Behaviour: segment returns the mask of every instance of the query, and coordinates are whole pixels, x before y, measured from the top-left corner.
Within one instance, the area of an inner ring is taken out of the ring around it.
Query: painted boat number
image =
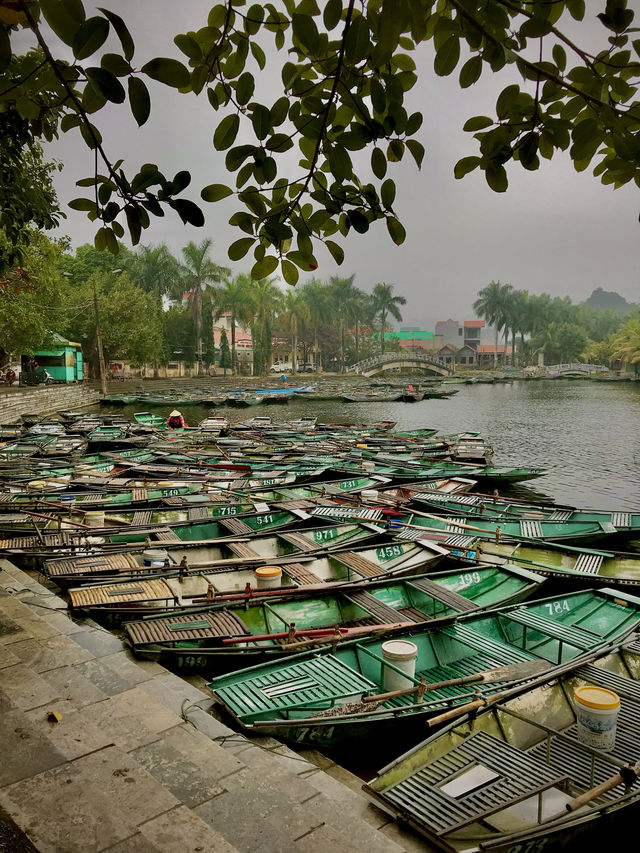
[[[179,488],[166,488],[168,489],[163,489],[161,492],[161,496],[165,497],[166,496],[175,496],[180,495],[181,491]]]
[[[238,508],[234,506],[227,507],[220,507],[217,511],[217,515],[221,516],[232,515],[236,515],[238,512]]]
[[[463,589],[473,584],[480,583],[481,579],[480,573],[475,571],[462,575],[460,579],[459,588]]]
[[[391,546],[385,546],[377,549],[376,552],[377,557],[383,562],[385,562],[399,556],[402,556],[404,552],[402,546],[396,545]]]
[[[319,530],[313,531],[313,539],[317,542],[327,541],[336,538],[337,532],[335,528],[332,528],[327,530]]]
[[[562,613],[566,613],[570,612],[570,607],[568,602],[566,599],[561,601],[550,602],[545,605],[548,610],[550,616],[559,615]]]
[[[269,515],[259,516],[256,519],[256,524],[261,525],[270,523],[274,522],[274,518],[273,514],[267,514]]]
[[[341,490],[347,490],[353,488],[357,486],[358,482],[357,480],[349,480],[340,482],[339,486]]]

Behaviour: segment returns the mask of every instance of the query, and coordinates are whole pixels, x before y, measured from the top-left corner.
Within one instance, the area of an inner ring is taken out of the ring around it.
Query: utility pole
[[[107,382],[103,350],[100,326],[96,286],[94,280],[93,285],[93,296],[95,316],[96,326],[96,340],[98,355],[102,395],[107,396]]]

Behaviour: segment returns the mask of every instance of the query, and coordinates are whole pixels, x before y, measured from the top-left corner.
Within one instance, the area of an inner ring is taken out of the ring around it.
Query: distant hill
[[[584,304],[593,308],[605,310],[613,310],[619,313],[627,313],[634,308],[634,304],[627,302],[626,299],[616,292],[612,291],[606,291],[599,287],[593,291],[590,297],[586,300]]]

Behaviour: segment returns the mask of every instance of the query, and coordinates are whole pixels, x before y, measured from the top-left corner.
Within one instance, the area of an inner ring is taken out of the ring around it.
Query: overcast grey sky
[[[419,136],[427,151],[420,173],[410,158],[388,169],[398,186],[396,210],[408,233],[404,246],[396,247],[389,240],[384,222],[375,224],[366,236],[354,235],[345,242],[345,263],[338,268],[321,246],[318,251],[318,278],[356,273],[356,285],[367,291],[378,281],[392,282],[407,301],[403,322],[431,329],[436,319],[471,317],[471,305],[480,289],[493,278],[536,294],[544,291],[582,301],[598,286],[617,291],[630,301],[640,301],[639,265],[640,255],[640,190],[632,184],[615,191],[600,184],[589,172],[576,173],[567,155],[559,155],[535,172],[526,172],[517,163],[509,166],[510,189],[502,195],[491,191],[479,171],[456,182],[452,172],[458,158],[477,153],[474,139],[461,130],[466,118],[478,114],[493,115],[496,96],[512,78],[513,70],[495,76],[485,71],[480,81],[468,90],[459,90],[456,71],[450,78],[437,78],[432,71],[432,50],[428,45],[416,58],[422,76],[409,97],[408,111],[420,109],[426,117]],[[125,169],[133,174],[143,162],[154,162],[168,174],[187,167],[192,173],[191,198],[198,200],[200,187],[215,182],[227,182],[223,155],[213,150],[212,134],[221,117],[211,109],[205,96],[182,95],[151,81],[153,107],[150,122],[138,131],[126,104],[101,111],[96,118],[112,158],[125,157]],[[173,34],[205,26],[209,4],[196,0],[177,3],[172,0],[111,0],[109,7],[126,18],[137,45],[135,63],[139,68],[150,56],[181,56],[172,42]],[[166,242],[176,254],[187,241],[214,238],[214,259],[238,272],[250,270],[250,256],[239,264],[230,264],[225,253],[229,243],[241,236],[226,221],[238,206],[233,199],[205,206],[205,228],[184,227],[176,215],[154,220],[142,239],[145,244]],[[63,204],[79,194],[74,181],[92,173],[92,155],[74,133],[68,133],[46,150],[65,164],[55,182]],[[71,211],[61,229],[70,235],[74,246],[93,240],[94,227],[83,215]],[[279,74],[274,70],[260,77],[261,93],[269,103],[281,95]],[[600,24],[592,17],[585,34],[590,38],[599,33]],[[593,2],[586,4],[594,17],[602,4]],[[295,171],[297,157],[291,157],[290,166]]]

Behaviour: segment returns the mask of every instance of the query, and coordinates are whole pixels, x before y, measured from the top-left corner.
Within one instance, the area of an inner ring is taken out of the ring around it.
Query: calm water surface
[[[548,474],[530,483],[540,497],[549,497],[558,502],[601,509],[640,509],[640,384],[585,381],[545,381],[521,381],[492,385],[454,385],[460,390],[453,398],[424,400],[418,403],[347,403],[341,400],[323,401],[292,400],[287,406],[260,406],[243,409],[230,408],[206,409],[198,406],[184,407],[184,414],[190,425],[196,425],[206,415],[221,413],[232,423],[248,419],[257,414],[270,415],[275,422],[306,415],[318,416],[319,421],[372,423],[387,418],[395,419],[399,429],[434,427],[444,434],[476,429],[493,444],[495,465],[516,465],[547,468]],[[106,410],[130,416],[143,405],[131,407],[114,407]],[[153,412],[167,416],[170,408],[154,407]]]

